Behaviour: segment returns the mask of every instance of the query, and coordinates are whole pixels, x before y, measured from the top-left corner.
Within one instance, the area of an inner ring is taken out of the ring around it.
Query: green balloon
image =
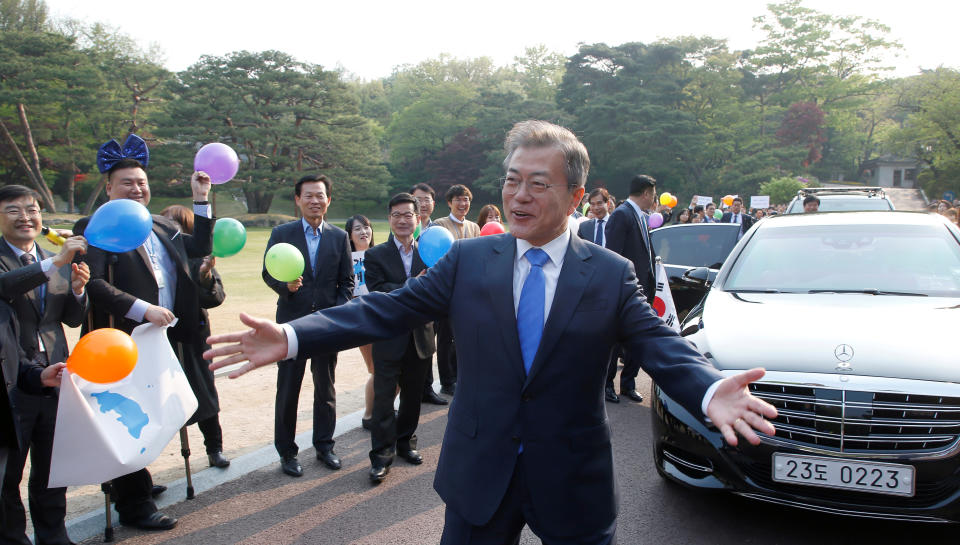
[[[243,249],[246,241],[246,232],[244,226],[238,220],[231,218],[223,218],[216,221],[213,232],[213,246],[212,255],[216,257],[229,257],[235,255]]]
[[[717,211],[716,209],[713,215],[714,219],[718,220],[722,219],[723,214],[721,210],[718,209]]]
[[[305,265],[303,256],[297,248],[290,244],[286,243],[278,243],[271,247],[266,254],[264,261],[266,269],[271,276],[277,280],[283,282],[291,282],[297,280],[303,273]]]

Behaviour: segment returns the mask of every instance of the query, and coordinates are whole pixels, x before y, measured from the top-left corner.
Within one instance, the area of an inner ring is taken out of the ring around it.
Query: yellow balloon
[[[672,195],[668,192],[665,192],[660,195],[659,201],[661,205],[669,205],[672,199]]]

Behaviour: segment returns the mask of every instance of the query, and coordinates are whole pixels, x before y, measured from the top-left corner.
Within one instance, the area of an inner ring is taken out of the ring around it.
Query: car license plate
[[[909,465],[871,462],[800,455],[773,453],[773,481],[804,485],[854,490],[872,493],[913,497],[915,488],[915,468]]]

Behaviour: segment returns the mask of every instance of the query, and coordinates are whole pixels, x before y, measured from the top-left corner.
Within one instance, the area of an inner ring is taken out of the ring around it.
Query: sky
[[[239,50],[258,51],[276,49],[328,69],[341,68],[356,77],[368,80],[388,76],[396,66],[417,63],[446,53],[459,58],[490,56],[498,66],[509,64],[528,47],[542,44],[566,57],[576,52],[579,43],[605,43],[612,46],[634,41],[649,43],[662,38],[692,35],[727,39],[731,50],[756,46],[763,33],[753,28],[753,17],[767,13],[765,0],[661,0],[652,2],[632,0],[556,0],[552,1],[492,0],[461,2],[448,0],[368,1],[250,0],[168,0],[141,4],[138,12],[132,6],[136,4],[102,0],[47,0],[51,16],[106,23],[137,40],[144,48],[155,43],[165,52],[164,66],[177,72],[191,66],[202,54],[220,55]],[[905,76],[942,65],[960,69],[960,49],[951,43],[960,14],[960,2],[921,0],[906,3],[871,0],[806,0],[802,5],[831,15],[859,15],[891,26],[890,38],[904,45],[900,55],[888,59],[888,65],[896,68],[892,75]]]

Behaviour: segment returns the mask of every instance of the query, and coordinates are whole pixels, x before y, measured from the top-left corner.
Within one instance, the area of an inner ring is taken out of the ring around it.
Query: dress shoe
[[[397,452],[397,455],[405,460],[409,463],[415,465],[419,465],[423,463],[423,459],[419,452],[414,449],[409,450],[401,450]]]
[[[442,386],[440,390],[440,393],[447,395],[452,396],[455,394],[455,390],[456,386],[455,384],[453,384],[446,386]]]
[[[385,466],[379,466],[375,465],[371,467],[369,474],[370,479],[373,484],[379,484],[384,481],[386,477],[389,472],[389,467]]]
[[[449,402],[445,399],[441,397],[435,392],[431,389],[423,393],[422,402],[437,405],[447,405]]]
[[[605,400],[614,403],[619,403],[620,399],[612,387],[606,387],[605,390]]]
[[[634,389],[635,390],[630,390],[626,392],[621,392],[621,396],[625,396],[631,400],[639,403],[643,401],[642,395]]]
[[[208,454],[208,460],[211,467],[223,468],[227,468],[230,464],[230,462],[220,451]]]
[[[302,468],[296,457],[290,457],[282,458],[281,465],[281,469],[286,474],[295,477],[301,477],[303,474]]]
[[[153,485],[151,491],[151,495],[154,499],[162,494],[168,489],[167,486],[161,485]]]
[[[317,460],[322,461],[325,465],[331,469],[336,470],[341,469],[342,465],[341,461],[337,455],[331,450],[327,451],[317,451],[316,458],[317,456]]]
[[[123,519],[120,520],[121,524],[145,530],[169,530],[175,527],[177,523],[177,519],[168,516],[161,512],[157,511],[147,516],[137,519],[128,521]]]
[[[373,427],[372,422],[372,418],[362,418],[361,425],[362,423],[362,429],[370,431]]]

